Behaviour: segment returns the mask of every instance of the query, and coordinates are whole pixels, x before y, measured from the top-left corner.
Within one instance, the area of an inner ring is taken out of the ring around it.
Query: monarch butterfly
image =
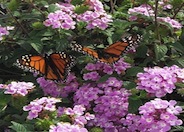
[[[94,50],[87,47],[85,47],[74,42],[71,45],[72,50],[80,52],[84,54],[86,54],[93,57],[95,59],[100,61],[101,62],[107,63],[111,64],[119,60],[121,54],[126,53],[131,50],[135,49],[142,38],[142,36],[138,34],[135,36],[129,36],[121,39],[123,40],[119,41],[118,41],[112,44],[104,49],[98,49]]]
[[[23,56],[19,59],[17,59],[17,63],[16,64],[18,67],[28,71],[36,73],[42,75],[47,79],[54,80],[64,80],[66,76],[69,72],[71,68],[72,67],[73,67],[75,63],[74,58],[73,56],[68,55],[64,52],[60,52],[58,53],[53,53],[49,55],[47,54],[43,55],[45,56],[39,55],[34,55],[36,56],[31,55],[27,55]]]

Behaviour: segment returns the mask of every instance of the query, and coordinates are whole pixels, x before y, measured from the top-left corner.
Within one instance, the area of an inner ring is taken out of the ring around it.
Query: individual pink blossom
[[[9,35],[9,31],[8,31],[7,27],[1,27],[1,24],[0,27],[0,40],[4,39],[3,38],[3,36]]]

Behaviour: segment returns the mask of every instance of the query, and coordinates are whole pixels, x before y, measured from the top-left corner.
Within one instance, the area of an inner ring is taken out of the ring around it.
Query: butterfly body
[[[73,67],[75,63],[74,58],[75,57],[65,54],[67,53],[61,52],[57,52],[59,53],[46,54],[42,56],[43,55],[27,55],[23,56],[19,59],[17,59],[17,66],[25,70],[39,74],[43,76],[47,79],[54,80],[64,80],[66,76],[69,72],[71,68],[72,67]]]
[[[119,60],[120,56],[124,53],[126,53],[131,50],[135,49],[142,38],[142,36],[138,35],[134,36],[131,36],[123,38],[121,41],[118,41],[114,43],[103,49],[96,49],[96,50],[86,47],[83,46],[76,43],[75,42],[71,44],[71,46],[72,50],[80,52],[84,54],[86,54],[93,57],[94,59],[99,61],[102,62],[111,64],[114,63]]]

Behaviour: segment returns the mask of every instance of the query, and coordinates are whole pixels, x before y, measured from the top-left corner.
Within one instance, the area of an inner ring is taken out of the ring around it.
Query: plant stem
[[[29,38],[29,36],[27,30],[23,27],[19,21],[13,16],[12,12],[8,9],[7,9],[10,14],[12,17],[20,27]]]
[[[158,25],[157,17],[158,15],[158,0],[155,0],[155,11],[154,9],[155,16],[154,17],[155,19],[154,24],[155,22],[156,34],[158,39],[161,45],[161,40],[158,28],[159,28]]]
[[[172,19],[175,19],[176,15],[177,15],[184,5],[184,3],[182,3],[180,7],[176,10],[174,15],[173,15]]]

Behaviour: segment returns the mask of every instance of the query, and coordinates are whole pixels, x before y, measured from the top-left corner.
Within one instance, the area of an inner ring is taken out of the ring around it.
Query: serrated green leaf
[[[10,122],[14,125],[9,126],[11,127],[8,127],[16,131],[17,132],[28,132],[25,126],[19,123],[12,121]]]
[[[156,60],[158,61],[162,59],[166,54],[168,50],[167,46],[163,45],[158,45],[156,44],[154,48],[155,52]]]

